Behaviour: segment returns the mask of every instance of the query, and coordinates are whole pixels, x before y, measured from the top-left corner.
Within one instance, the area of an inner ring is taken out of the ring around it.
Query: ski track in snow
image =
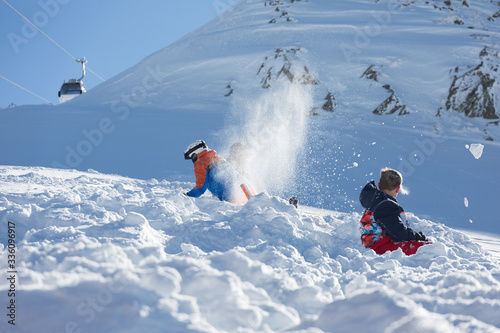
[[[5,167],[0,167],[1,271],[7,272],[7,220],[16,223],[18,290],[16,298],[18,312],[16,326],[8,325],[5,316],[0,324],[1,332],[62,332],[66,330],[96,332],[285,332],[357,332],[369,328],[374,332],[500,332],[500,266],[498,261],[464,233],[408,214],[413,227],[429,236],[434,243],[421,248],[416,255],[407,257],[400,250],[380,256],[360,245],[358,228],[359,214],[347,214],[306,207],[297,210],[280,198],[261,193],[244,206],[227,204],[206,195],[199,199],[187,198],[182,193],[192,184],[150,180],[145,181],[91,172],[67,171],[34,167]],[[6,306],[7,280],[1,279],[2,307]]]

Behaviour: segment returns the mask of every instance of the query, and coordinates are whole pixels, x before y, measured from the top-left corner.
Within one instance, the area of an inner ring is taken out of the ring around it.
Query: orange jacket
[[[202,188],[205,182],[207,173],[207,169],[208,165],[221,159],[217,154],[215,150],[207,150],[198,154],[196,162],[194,164],[194,169],[196,180],[196,185],[194,189]]]
[[[196,187],[187,193],[188,196],[197,197],[201,196],[207,189],[221,201],[227,201],[233,203],[246,203],[250,197],[250,193],[255,194],[251,184],[245,184],[244,178],[235,171],[222,157],[218,156],[214,150],[207,150],[198,154],[196,162],[194,164],[194,170],[196,178]],[[248,195],[245,191],[250,192]]]

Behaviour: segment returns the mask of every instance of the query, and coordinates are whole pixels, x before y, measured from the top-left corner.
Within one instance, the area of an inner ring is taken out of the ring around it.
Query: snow
[[[498,238],[496,234],[493,234],[482,232],[468,230],[464,231],[469,237],[480,244],[487,251],[491,254],[498,259],[500,259],[500,250],[498,242]]]
[[[470,145],[466,145],[466,148],[470,150],[471,154],[477,159],[481,158],[481,157],[483,153],[484,145],[480,144],[472,144],[469,146]]]
[[[186,181],[192,178],[191,166],[178,156],[193,141],[201,138],[225,157],[234,141],[252,145],[251,169],[258,188],[284,197],[298,195],[306,205],[347,212],[359,211],[358,190],[384,166],[402,170],[411,198],[403,206],[418,215],[459,228],[467,228],[471,219],[482,232],[499,233],[492,217],[497,215],[494,194],[480,189],[500,186],[500,176],[493,166],[500,162],[499,127],[494,121],[465,117],[444,108],[457,66],[461,73],[478,66],[482,60],[479,55],[485,46],[497,49],[498,26],[488,18],[499,9],[494,2],[487,1],[470,4],[470,8],[453,1],[451,10],[439,2],[371,1],[283,1],[282,5],[266,6],[260,1],[241,1],[210,23],[146,58],[133,67],[74,100],[59,106],[25,106],[0,110],[0,141],[11,143],[0,147],[1,163],[7,165],[40,166],[96,171],[142,179],[156,178],[171,181]],[[390,96],[386,84],[412,113],[402,117],[378,116],[371,113]],[[473,161],[463,147],[472,143],[483,144],[485,153]],[[334,96],[336,105],[333,112],[324,112],[322,107],[329,92]],[[378,82],[361,76],[372,65],[378,72]],[[289,65],[294,75],[292,88],[286,86],[290,79],[279,70]],[[475,29],[446,22],[458,15]],[[465,210],[462,203],[465,195],[476,204]],[[284,123],[278,136],[273,130],[277,121]],[[263,90],[262,86],[269,73],[271,88]],[[275,23],[267,23],[284,12],[288,13]],[[309,74],[318,84],[304,84]],[[488,64],[494,63],[496,58],[491,55]]]
[[[19,285],[19,313],[15,328],[2,321],[2,332],[63,331],[67,329],[98,332],[118,331],[122,332],[163,331],[166,327],[175,332],[304,332],[329,332],[333,326],[340,331],[358,330],[369,325],[372,331],[473,332],[497,332],[500,324],[497,314],[500,309],[500,262],[464,233],[409,214],[411,224],[434,241],[409,258],[399,251],[380,256],[362,247],[359,241],[358,224],[360,213],[349,214],[307,207],[295,208],[282,199],[262,193],[243,206],[220,202],[207,194],[197,200],[183,196],[182,192],[192,184],[187,183],[134,179],[104,174],[33,167],[4,167],[0,167],[0,214],[3,230],[7,229],[7,221],[15,221],[16,227]],[[1,290],[9,289],[5,278],[0,284]],[[7,271],[6,260],[1,260],[1,271]],[[2,244],[6,244],[6,233],[1,232]]]
[[[272,192],[278,192],[292,185],[299,166],[298,157],[305,148],[307,136],[307,113],[303,111],[312,109],[313,99],[309,91],[300,86],[285,84],[263,94],[258,100],[248,101],[246,97],[242,99],[236,97],[233,101],[233,105],[231,118],[234,125],[226,131],[226,142],[244,142],[250,147],[244,168],[257,189],[265,189]]]
[[[497,49],[498,28],[492,16],[498,9],[496,2],[451,3],[451,7],[439,1],[337,1],[323,0],[270,2],[250,0],[239,2],[216,19],[76,99],[57,106],[22,106],[0,110],[0,269],[7,274],[9,220],[15,224],[17,251],[16,327],[0,320],[0,332],[165,332],[318,332],[371,330],[381,332],[499,332],[500,289],[498,205],[500,138],[498,120],[473,118],[445,109],[455,73],[467,73],[481,63],[480,52],[486,47]],[[386,165],[402,171],[405,189],[398,198],[416,231],[421,231],[433,241],[408,258],[400,250],[380,256],[360,245],[358,226],[362,211],[358,201],[360,189]],[[208,195],[195,199],[182,195],[194,185],[193,165],[182,158],[183,149],[200,138],[226,158],[233,143],[240,142],[250,147],[245,171],[260,193],[243,206],[218,201]],[[405,106],[410,113],[403,116],[373,114],[384,103],[394,107]],[[1,307],[7,306],[9,279],[0,280]],[[496,57],[490,57],[485,68],[495,78]],[[288,204],[287,197],[299,196],[299,210]],[[469,87],[468,77],[461,77],[460,87]],[[333,112],[323,106],[330,95]],[[468,95],[462,91],[456,100],[462,102]],[[362,76],[371,67],[375,76]],[[498,111],[498,94],[492,94]]]

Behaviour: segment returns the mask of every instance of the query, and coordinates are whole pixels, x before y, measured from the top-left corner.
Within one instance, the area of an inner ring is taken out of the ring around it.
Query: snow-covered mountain
[[[298,194],[307,204],[346,211],[358,210],[357,191],[381,167],[389,165],[402,170],[412,191],[413,210],[418,214],[463,228],[470,228],[471,220],[480,230],[495,231],[486,220],[495,219],[494,195],[482,188],[492,188],[500,183],[500,177],[493,167],[498,164],[498,65],[499,61],[498,4],[494,1],[326,1],[259,1],[241,1],[212,22],[143,60],[135,66],[71,102],[55,107],[24,107],[2,110],[0,135],[3,143],[0,152],[4,164],[90,169],[145,179],[153,177],[170,180],[185,180],[191,173],[190,167],[179,157],[184,147],[196,138],[204,138],[212,146],[224,152],[235,141],[245,142],[254,148],[253,168],[261,173],[254,177],[259,185],[273,193]],[[480,160],[475,160],[465,147],[481,143],[485,152]],[[470,207],[463,206],[464,198],[469,198]]]
[[[354,331],[369,324],[375,331],[498,332],[500,276],[498,262],[456,228],[499,234],[497,214],[500,158],[499,95],[500,6],[497,1],[325,0],[245,0],[238,3],[213,21],[74,100],[58,106],[24,106],[0,110],[0,164],[13,166],[0,169],[0,218],[7,231],[9,221],[16,222],[22,299],[19,318],[25,332],[42,327],[50,331],[150,331],[213,332],[332,331]],[[397,197],[407,212],[413,212],[411,223],[436,242],[408,259],[398,252],[378,257],[361,246],[357,229],[360,209],[358,191],[386,165],[402,171],[410,195]],[[193,185],[192,165],[181,157],[186,145],[201,138],[226,157],[231,143],[242,142],[251,147],[247,172],[261,194],[243,207],[221,203],[206,197],[195,201],[180,194]],[[294,194],[308,207],[297,211],[280,199]],[[2,233],[3,254],[7,255],[7,236]],[[53,317],[64,305],[64,319]],[[383,309],[372,314],[371,306]]]
[[[500,45],[497,25],[499,6],[496,1],[476,1],[470,4],[465,1],[409,1],[405,0],[373,1],[268,1],[241,1],[211,23],[187,36],[176,43],[152,55],[134,67],[107,82],[87,96],[93,103],[146,107],[151,106],[169,109],[192,107],[199,110],[200,101],[209,101],[228,109],[223,97],[248,93],[257,85],[267,88],[280,77],[299,84],[319,86],[318,93],[323,99],[332,94],[342,108],[372,105],[377,106],[396,99],[410,110],[436,115],[445,105],[448,111],[465,112],[467,116],[483,116],[489,119],[498,119],[498,52]],[[467,101],[467,94],[477,89],[479,79],[483,84],[477,96],[487,104],[473,115],[459,106]],[[390,94],[387,100],[368,94],[360,78],[369,68],[373,68],[371,80],[380,82],[378,96]],[[366,91],[353,106],[353,96],[360,91]],[[467,91],[464,97],[455,97],[455,90]],[[387,108],[378,113],[391,113],[391,108]],[[190,103],[186,103],[186,96],[190,96]],[[322,104],[319,98],[314,104]]]

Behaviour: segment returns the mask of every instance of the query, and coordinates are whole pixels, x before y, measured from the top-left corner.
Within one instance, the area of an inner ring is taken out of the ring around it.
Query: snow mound
[[[358,227],[359,214],[347,214],[305,207],[296,209],[284,200],[263,193],[253,198],[244,206],[220,202],[207,195],[197,199],[185,197],[182,193],[192,184],[150,180],[146,181],[95,173],[24,167],[0,167],[0,223],[5,231],[9,220],[16,225],[18,292],[16,298],[19,313],[15,327],[1,321],[2,332],[66,331],[123,332],[165,331],[180,332],[217,332],[350,331],[369,326],[373,331],[496,332],[500,326],[500,268],[498,262],[463,233],[409,214],[412,225],[431,237],[434,243],[420,249],[416,255],[408,257],[399,251],[379,256],[360,245]],[[1,258],[7,257],[7,233],[1,232]],[[4,278],[0,283],[0,292],[6,295],[9,286]],[[7,271],[5,258],[0,264],[3,273]]]

